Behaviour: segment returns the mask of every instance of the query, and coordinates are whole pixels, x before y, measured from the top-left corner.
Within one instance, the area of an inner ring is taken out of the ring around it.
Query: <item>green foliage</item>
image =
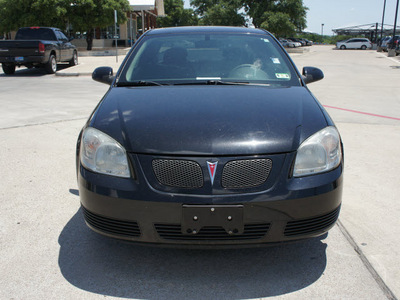
[[[357,36],[343,35],[339,35],[335,36],[329,37],[329,43],[331,44],[335,44],[335,46],[337,42],[346,40],[352,38],[359,37]],[[365,37],[363,36],[358,36],[360,37]]]
[[[158,19],[156,24],[160,27],[188,26],[197,25],[198,19],[196,15],[192,9],[184,9],[184,0],[164,0],[164,7],[166,16]]]
[[[114,10],[117,10],[118,16],[118,23],[121,24],[126,21],[126,12],[130,9],[128,0],[0,0],[0,32],[9,32],[25,26],[40,26],[57,27],[64,30],[68,24],[72,25],[75,31],[87,32],[88,48],[92,49],[90,44],[93,37],[93,28],[98,27],[102,28],[114,24]]]
[[[127,0],[75,0],[69,5],[68,10],[69,21],[76,31],[87,31],[92,28],[97,27],[103,28],[114,24],[114,10],[117,10],[118,23],[123,24],[127,20],[125,12],[130,10],[129,3]]]
[[[243,26],[246,24],[246,20],[244,14],[239,11],[243,8],[243,2],[240,0],[192,0],[191,5],[195,7],[195,11],[198,15],[200,19],[199,24],[204,25],[229,26]]]
[[[276,36],[290,36],[294,34],[295,32],[295,25],[291,22],[290,17],[287,13],[277,12],[276,13],[269,11],[268,11],[263,14],[263,18],[264,22],[262,23],[260,27],[269,31],[275,35]]]
[[[0,0],[0,32],[7,32],[15,30],[21,27],[32,26],[42,26],[65,27],[65,23],[67,10],[67,2],[64,0],[38,0],[34,1],[30,0]]]
[[[241,14],[238,11],[235,7],[230,6],[226,6],[222,3],[219,3],[207,10],[204,15],[200,20],[200,24],[204,25],[227,26],[245,26],[245,17]]]
[[[278,35],[291,35],[294,31],[301,32],[306,26],[306,15],[308,8],[304,6],[303,1],[299,0],[243,0],[245,10],[252,19],[255,27],[261,27]],[[283,28],[279,29],[279,22],[282,22],[281,27]]]

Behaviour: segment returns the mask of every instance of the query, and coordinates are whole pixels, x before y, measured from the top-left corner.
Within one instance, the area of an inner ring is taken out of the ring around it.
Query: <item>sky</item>
[[[332,29],[352,26],[369,24],[378,22],[381,23],[384,3],[384,0],[303,0],[304,5],[309,8],[307,15],[307,30],[321,34],[321,24],[324,24],[323,29],[323,35],[333,35]],[[395,17],[396,6],[397,0],[386,0],[386,10],[384,23],[393,26]],[[190,0],[184,0],[186,8],[190,7]],[[398,16],[397,21],[397,25],[400,26],[400,17]]]

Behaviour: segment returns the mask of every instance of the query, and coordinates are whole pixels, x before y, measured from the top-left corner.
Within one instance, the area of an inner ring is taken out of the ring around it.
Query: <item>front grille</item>
[[[229,162],[224,166],[222,176],[222,186],[225,188],[233,188],[231,189],[256,187],[265,183],[270,173],[272,166],[272,161],[269,159],[253,159],[251,160],[238,160]]]
[[[284,234],[286,236],[297,236],[315,233],[319,232],[324,231],[333,225],[337,221],[339,214],[340,210],[340,206],[331,212],[322,216],[317,217],[313,218],[291,221],[287,223]]]
[[[203,227],[197,234],[193,235],[185,235],[181,233],[181,225],[177,224],[154,224],[157,232],[161,238],[169,240],[205,240],[219,241],[232,240],[247,240],[260,239],[266,235],[270,227],[270,223],[265,223],[263,224],[245,224],[243,234],[239,235],[230,235],[221,227],[215,226]]]
[[[152,161],[153,170],[158,181],[163,185],[174,187],[183,188],[199,188],[203,186],[203,173],[201,168],[199,164],[193,161],[185,160],[177,160],[157,159]]]
[[[137,222],[131,221],[127,221],[119,220],[101,216],[93,213],[89,211],[82,206],[82,210],[86,221],[89,225],[98,230],[105,233],[127,237],[138,237],[141,235],[139,226]]]

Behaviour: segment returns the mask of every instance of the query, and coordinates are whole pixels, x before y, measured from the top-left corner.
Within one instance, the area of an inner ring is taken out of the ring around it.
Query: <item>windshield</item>
[[[118,79],[117,85],[121,86],[138,85],[181,84],[225,84],[244,84],[277,85],[289,86],[300,85],[299,79],[293,67],[283,51],[269,35],[265,34],[195,33],[187,34],[147,35],[136,47],[124,67]]]

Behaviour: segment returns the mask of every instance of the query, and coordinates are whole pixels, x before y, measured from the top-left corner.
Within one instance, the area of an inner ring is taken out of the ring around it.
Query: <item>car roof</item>
[[[265,34],[268,32],[261,29],[242,27],[217,26],[184,26],[182,27],[173,27],[153,29],[144,33],[147,35],[169,34],[184,33],[208,33],[206,32],[213,33],[237,33],[246,34],[250,33],[257,34]]]
[[[27,27],[22,27],[18,29],[49,29],[56,30],[60,30],[59,28],[51,27],[35,26],[31,26]]]

